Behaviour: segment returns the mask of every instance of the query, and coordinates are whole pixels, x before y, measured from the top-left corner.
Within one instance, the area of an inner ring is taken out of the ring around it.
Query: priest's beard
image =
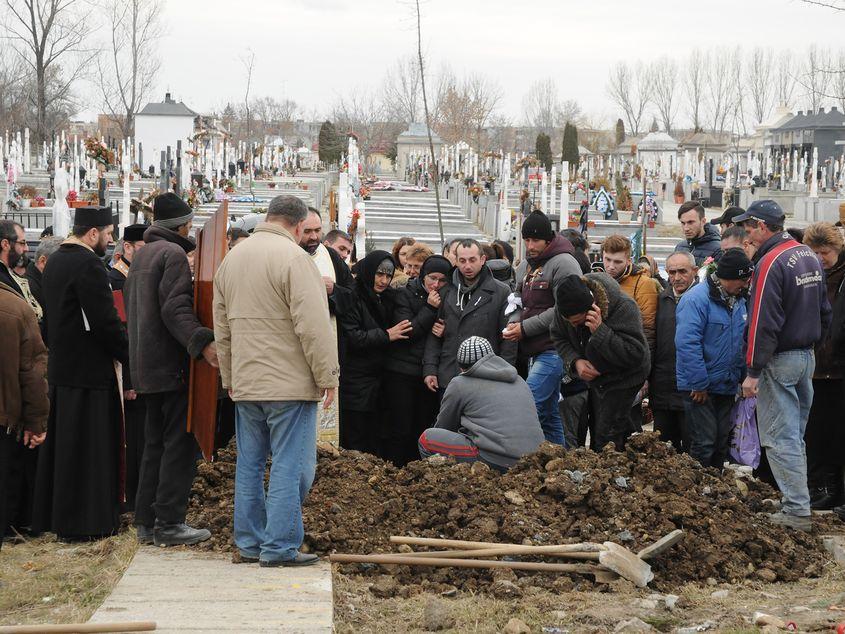
[[[310,255],[314,254],[318,248],[320,244],[319,240],[317,240],[312,242],[308,242],[302,245],[302,248],[307,251]]]

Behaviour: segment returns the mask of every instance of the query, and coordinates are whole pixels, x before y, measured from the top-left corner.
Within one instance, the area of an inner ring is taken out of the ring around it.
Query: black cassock
[[[114,361],[127,364],[127,337],[116,310],[105,267],[93,251],[71,240],[65,243],[51,256],[43,275],[43,292],[46,304],[51,408],[46,439],[39,456],[33,517],[34,531],[51,531],[64,538],[89,538],[111,534],[118,529],[120,504],[123,500],[124,444],[123,421]]]

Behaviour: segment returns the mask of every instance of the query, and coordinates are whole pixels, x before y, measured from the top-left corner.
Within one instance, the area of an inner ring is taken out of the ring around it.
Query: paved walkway
[[[332,627],[332,595],[331,568],[328,562],[304,568],[261,568],[257,565],[234,565],[227,556],[179,550],[144,547],[139,550],[121,580],[90,620],[91,623],[117,621],[157,621],[157,632],[171,633],[176,632],[301,632],[305,633],[330,632]]]

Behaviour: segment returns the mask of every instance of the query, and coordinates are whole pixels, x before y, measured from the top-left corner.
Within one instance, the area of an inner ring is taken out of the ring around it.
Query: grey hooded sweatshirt
[[[491,354],[476,362],[469,370],[451,380],[445,392],[435,427],[446,429],[464,434],[478,447],[480,456],[486,461],[507,468],[514,464],[520,457],[537,449],[544,439],[536,410],[533,396],[527,384],[518,374],[515,368],[499,356]]]

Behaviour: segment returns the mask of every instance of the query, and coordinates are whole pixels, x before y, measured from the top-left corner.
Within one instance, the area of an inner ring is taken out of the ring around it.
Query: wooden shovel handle
[[[598,561],[600,552],[566,551],[561,551],[559,546],[534,546],[518,545],[504,546],[489,548],[480,548],[464,550],[453,550],[401,553],[403,555],[422,558],[474,558],[493,557],[511,555],[531,555],[557,557],[579,560]]]
[[[45,625],[22,625],[0,626],[0,634],[20,634],[99,633],[124,632],[152,631],[156,629],[156,622],[152,621],[142,622],[115,622]]]
[[[346,554],[331,554],[330,561],[337,563],[366,563],[441,567],[451,567],[484,569],[499,568],[548,572],[568,572],[584,574],[595,574],[599,572],[605,572],[600,567],[586,564],[522,562],[510,561],[434,558],[424,558],[402,555],[368,555]]]

